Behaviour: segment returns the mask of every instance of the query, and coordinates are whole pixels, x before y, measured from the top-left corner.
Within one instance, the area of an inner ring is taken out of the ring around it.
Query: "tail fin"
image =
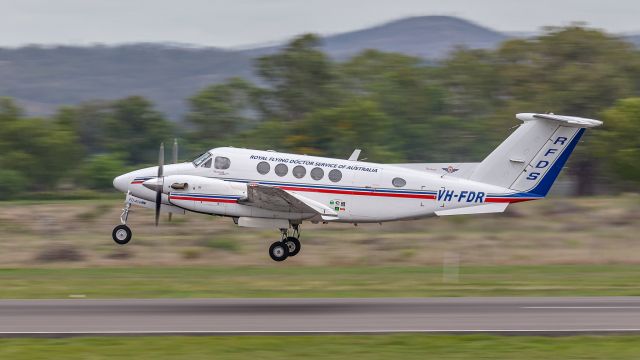
[[[469,179],[543,197],[546,196],[553,183],[583,134],[584,129],[599,126],[603,123],[597,120],[567,116],[548,114],[519,113],[516,117],[525,122],[479,164]]]

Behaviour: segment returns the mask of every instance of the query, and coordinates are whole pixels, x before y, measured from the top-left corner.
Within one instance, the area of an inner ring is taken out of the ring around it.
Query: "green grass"
[[[240,246],[238,242],[233,239],[219,238],[214,238],[210,239],[208,238],[201,241],[201,244],[209,248],[226,251],[232,252],[236,252],[240,251]]]
[[[269,267],[181,267],[99,268],[56,268],[0,269],[0,298],[66,298],[72,295],[84,295],[88,298],[177,298],[200,297],[423,297],[448,296],[640,296],[640,266],[625,265],[509,266],[490,266],[460,267],[458,281],[449,271],[443,279],[442,267],[304,267],[275,264]]]
[[[52,339],[0,339],[0,358],[16,360],[57,359],[178,359],[308,359],[475,359],[640,359],[640,336],[521,337],[474,335],[455,336],[449,335],[426,335],[404,334],[403,335],[293,336],[168,337],[111,337]]]

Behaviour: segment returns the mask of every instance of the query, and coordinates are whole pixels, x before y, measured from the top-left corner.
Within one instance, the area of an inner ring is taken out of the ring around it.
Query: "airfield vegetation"
[[[607,359],[632,359],[640,357],[640,336],[612,336],[534,337],[474,335],[464,336],[403,334],[363,336],[357,335],[330,336],[258,336],[202,337],[109,337],[58,339],[0,339],[0,357],[14,360],[62,358],[67,359],[86,359],[89,353],[91,359],[173,359],[178,358],[201,359],[244,359],[248,358],[271,359],[303,358],[308,359],[351,359],[355,358],[380,359],[400,358],[405,359]]]
[[[335,267],[322,266],[316,267],[275,266],[270,267],[178,267],[102,268],[0,269],[0,298],[40,298],[44,299],[77,297],[88,298],[221,298],[270,297],[409,297],[460,296],[640,296],[640,269],[635,265],[537,265],[519,266],[509,265],[460,267],[458,276],[454,277],[438,266],[378,267],[367,266]]]
[[[271,262],[266,252],[267,246],[278,237],[278,232],[238,228],[228,219],[195,214],[174,217],[172,222],[163,221],[160,228],[154,228],[152,211],[137,208],[129,218],[135,237],[129,245],[119,247],[110,238],[111,229],[118,221],[121,200],[46,202],[0,202],[0,282],[0,298],[64,298],[77,295],[89,298],[214,297],[308,297],[428,296],[640,295],[640,196],[627,194],[623,196],[572,199],[562,198],[512,205],[506,214],[434,218],[411,222],[354,226],[337,224],[305,226],[302,235],[303,249],[300,255],[280,263]]]
[[[465,265],[634,264],[640,264],[640,194],[625,194],[617,197],[555,198],[511,205],[505,214],[436,217],[422,220],[377,224],[361,224],[356,227],[346,224],[304,224],[301,237],[303,247],[300,255],[279,264],[272,262],[267,253],[268,245],[280,238],[277,230],[260,230],[236,227],[230,219],[199,214],[175,215],[170,223],[164,215],[158,228],[153,226],[153,211],[136,207],[129,216],[129,224],[135,236],[127,246],[116,245],[111,238],[111,231],[118,222],[123,199],[34,202],[0,202],[0,267],[75,267],[96,266],[119,267],[154,266],[267,266],[273,268],[312,266],[439,266],[445,263]]]

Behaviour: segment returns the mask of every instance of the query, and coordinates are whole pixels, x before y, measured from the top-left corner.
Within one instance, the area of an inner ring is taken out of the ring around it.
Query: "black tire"
[[[132,236],[132,232],[128,226],[126,225],[119,225],[114,228],[112,233],[112,237],[115,242],[120,245],[124,245],[126,244],[131,240]]]
[[[299,240],[295,237],[287,237],[283,242],[287,245],[289,253],[288,256],[291,257],[296,255],[300,252],[301,248],[301,244]]]
[[[269,254],[272,259],[272,260],[280,262],[281,261],[285,260],[289,255],[288,247],[283,243],[285,242],[278,241],[273,243],[272,243],[269,249]]]

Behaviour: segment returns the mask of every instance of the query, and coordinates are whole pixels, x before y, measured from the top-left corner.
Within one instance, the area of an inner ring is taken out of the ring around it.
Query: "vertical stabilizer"
[[[541,114],[521,113],[516,117],[525,122],[479,164],[469,179],[539,196],[545,196],[583,134],[584,129],[601,125],[601,121],[590,119],[549,114]]]

